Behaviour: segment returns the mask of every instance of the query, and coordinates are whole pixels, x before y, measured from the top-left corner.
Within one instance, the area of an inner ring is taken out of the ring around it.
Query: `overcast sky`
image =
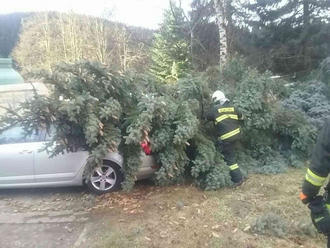
[[[68,11],[72,11],[77,13],[98,16],[108,16],[108,13],[112,12],[112,16],[110,19],[131,25],[152,28],[157,28],[162,19],[163,10],[169,6],[169,0],[1,0],[0,5],[0,14],[5,13],[39,11],[49,10],[66,12]],[[182,4],[185,9],[188,9],[191,0],[181,0]]]

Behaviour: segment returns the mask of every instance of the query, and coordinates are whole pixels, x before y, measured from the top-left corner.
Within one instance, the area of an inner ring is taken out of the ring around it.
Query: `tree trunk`
[[[309,0],[304,0],[303,3],[303,13],[304,27],[306,28],[310,23],[310,11]]]
[[[50,35],[48,13],[45,12],[44,15],[43,36],[44,40],[45,55],[46,53],[45,60],[46,58],[45,64],[47,64],[47,68],[50,72],[51,70],[51,53],[50,42],[51,38]]]
[[[303,34],[304,36],[302,40],[302,52],[303,58],[304,70],[310,70],[310,62],[311,61],[307,60],[308,55],[307,57],[308,34],[307,36],[310,23],[310,5],[309,0],[304,0],[303,3],[303,26],[304,31]]]
[[[214,0],[214,6],[216,14],[217,23],[219,32],[219,41],[220,45],[219,62],[220,66],[224,65],[226,63],[227,57],[227,37],[226,30],[227,22],[225,12],[225,5],[227,0]]]
[[[194,38],[195,40],[194,35],[194,28],[191,28],[190,31],[190,44],[191,42],[190,46],[191,46],[190,48],[191,52],[190,50],[191,56],[191,64],[193,68],[195,67],[194,56]]]
[[[68,62],[67,44],[66,39],[66,26],[65,22],[63,18],[63,14],[61,12],[59,15],[59,19],[60,31],[62,43],[62,49],[64,56],[64,61],[67,62]]]
[[[224,10],[225,8],[225,16],[227,23],[225,28],[226,28],[227,46],[227,57],[230,57],[234,50],[234,43],[233,45],[234,39],[234,26],[232,17],[234,10],[233,6],[232,5],[232,1],[230,0],[226,0],[225,3]]]
[[[106,64],[106,58],[108,53],[107,46],[107,40],[106,25],[104,21],[96,18],[95,17],[94,24],[95,37],[94,37],[96,45],[96,55],[99,62],[104,64],[105,62]]]

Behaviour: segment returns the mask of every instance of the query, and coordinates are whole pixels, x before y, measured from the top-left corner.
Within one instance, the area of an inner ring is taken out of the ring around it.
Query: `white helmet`
[[[220,102],[221,106],[222,105],[227,101],[229,100],[225,97],[225,95],[222,91],[218,90],[216,91],[212,94],[212,100],[215,102]]]

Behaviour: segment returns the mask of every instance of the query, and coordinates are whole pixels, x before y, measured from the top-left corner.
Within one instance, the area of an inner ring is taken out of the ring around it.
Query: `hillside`
[[[119,23],[112,22],[105,19],[71,13],[47,12],[35,12],[31,13],[17,13],[0,15],[0,57],[5,57],[12,56],[20,68],[24,70],[43,68],[49,69],[54,64],[61,62],[72,62],[84,59],[94,60],[104,63],[110,64],[118,68],[133,66],[135,69],[144,68],[148,62],[148,50],[151,45],[154,31],[145,28],[129,26]]]
[[[21,27],[21,23],[23,18],[26,18],[33,14],[31,13],[14,13],[12,14],[6,14],[0,15],[0,57],[7,57],[10,55],[18,40]]]

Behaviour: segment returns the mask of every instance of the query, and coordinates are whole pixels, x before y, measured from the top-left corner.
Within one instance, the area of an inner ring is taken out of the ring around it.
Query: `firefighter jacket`
[[[307,201],[304,202],[306,203],[315,197],[318,193],[320,188],[325,182],[330,171],[330,120],[327,120],[323,128],[318,137],[317,142],[315,146],[313,151],[311,163],[306,173],[302,188],[302,192],[301,199],[304,201],[303,197],[306,197]]]
[[[222,105],[218,104],[215,104],[211,110],[209,112],[206,117],[209,120],[214,122],[216,126],[217,134],[219,140],[225,142],[231,142],[239,139],[241,135],[241,132],[239,122],[242,118],[242,116],[236,109],[236,108],[230,105],[229,100]]]

